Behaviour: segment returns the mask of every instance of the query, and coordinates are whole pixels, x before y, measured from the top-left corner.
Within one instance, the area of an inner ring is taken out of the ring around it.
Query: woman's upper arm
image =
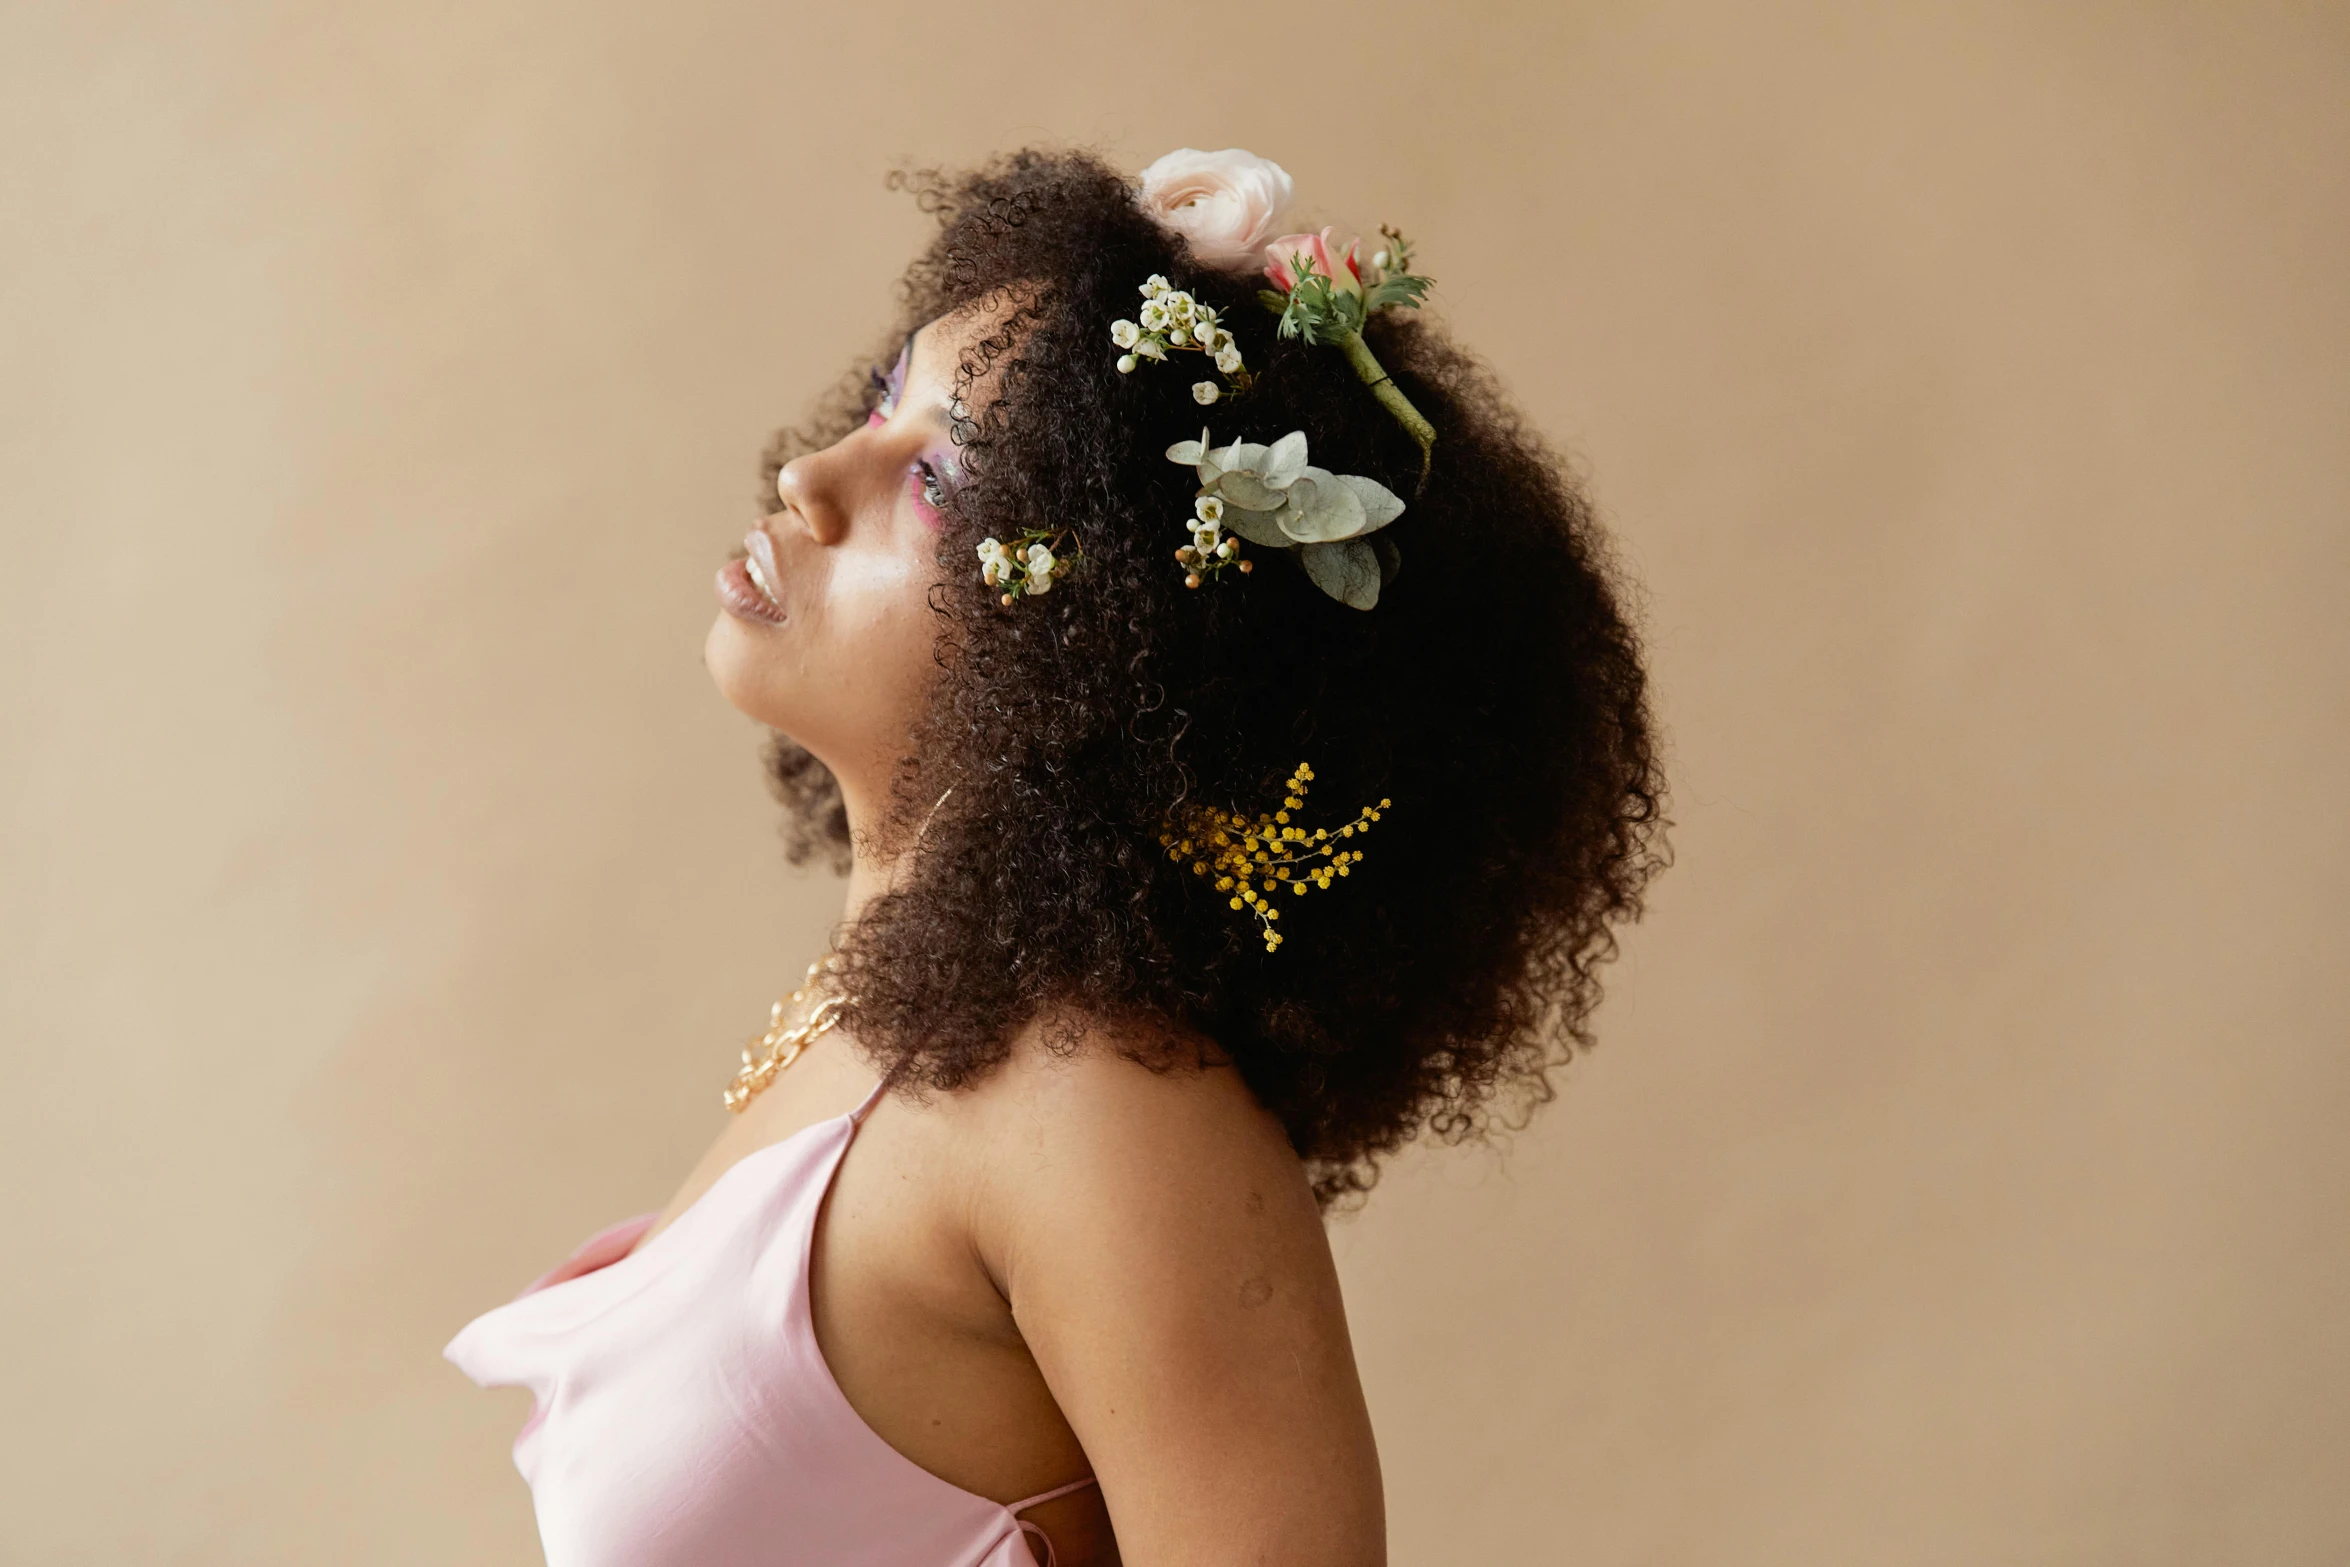
[[[1376,1456],[1327,1242],[1305,1175],[1276,1122],[1257,1107],[1230,1069],[1157,1074],[1091,1049],[1069,1059],[1030,1059],[1004,1097],[973,1218],[981,1255],[1008,1295],[1022,1335],[1096,1469],[1127,1567],[1273,1562],[1289,1567],[1355,1567],[1384,1561],[1384,1516]]]

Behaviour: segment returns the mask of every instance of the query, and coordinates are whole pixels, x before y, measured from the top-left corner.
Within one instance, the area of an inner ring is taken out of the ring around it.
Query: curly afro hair
[[[1437,432],[1432,468],[1336,350],[1278,338],[1257,277],[1205,265],[1139,206],[1132,181],[1089,154],[1024,150],[971,172],[898,175],[941,229],[906,275],[896,336],[963,307],[988,306],[992,326],[958,366],[962,385],[990,375],[997,393],[957,429],[968,477],[948,498],[934,594],[940,672],[880,832],[921,841],[909,873],[842,937],[838,958],[856,1036],[897,1083],[949,1092],[988,1073],[1032,1020],[1064,1048],[1106,1026],[1133,1058],[1160,1069],[1224,1057],[1285,1127],[1324,1204],[1370,1187],[1378,1159],[1426,1128],[1452,1140],[1478,1134],[1501,1099],[1520,1114],[1552,1096],[1548,1072],[1590,1041],[1601,968],[1664,859],[1663,788],[1638,648],[1591,508],[1479,364],[1412,312],[1379,312],[1365,340]],[[1327,597],[1284,552],[1254,551],[1255,569],[1188,590],[1173,551],[1186,541],[1196,479],[1163,453],[1206,422],[1219,443],[1307,431],[1317,465],[1376,478],[1410,503],[1388,531],[1403,565],[1370,612]],[[1346,882],[1281,904],[1283,945],[1269,952],[1255,920],[1161,842],[1195,806],[1271,811],[1301,762],[1317,780],[1303,822],[1336,828],[1363,804],[1393,799]],[[1108,324],[1137,310],[1141,280],[1157,272],[1219,310],[1256,376],[1246,395],[1202,411],[1176,364],[1118,373]],[[977,541],[1043,524],[1074,531],[1083,559],[1050,594],[1003,607],[976,569]],[[847,857],[848,823],[824,765],[780,736],[771,756],[794,859]],[[844,382],[813,422],[770,443],[765,494],[785,458],[845,435],[871,404],[861,374]]]

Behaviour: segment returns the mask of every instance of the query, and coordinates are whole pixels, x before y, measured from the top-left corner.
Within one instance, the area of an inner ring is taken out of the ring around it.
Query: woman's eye
[[[919,497],[923,503],[935,511],[943,508],[946,496],[943,481],[935,468],[927,460],[919,460],[912,465],[911,474]]]
[[[895,375],[886,375],[876,367],[872,370],[870,378],[874,394],[874,401],[870,419],[886,420],[894,414],[897,399]]]

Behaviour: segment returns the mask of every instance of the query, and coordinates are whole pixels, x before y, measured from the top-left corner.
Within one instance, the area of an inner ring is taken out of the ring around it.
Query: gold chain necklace
[[[790,1066],[813,1040],[837,1025],[848,998],[829,994],[819,997],[804,1019],[792,1024],[785,1020],[813,990],[821,988],[815,982],[832,967],[829,957],[811,964],[801,987],[773,1006],[768,1028],[742,1051],[742,1066],[722,1096],[726,1109],[738,1114],[784,1070]]]

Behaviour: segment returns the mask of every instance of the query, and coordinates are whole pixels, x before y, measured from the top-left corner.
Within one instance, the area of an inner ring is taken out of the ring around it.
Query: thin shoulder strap
[[[1007,1511],[1017,1514],[1029,1508],[1061,1497],[1098,1483],[1096,1476],[1088,1475],[1080,1479],[1017,1502],[1008,1504]]]
[[[874,1087],[862,1102],[849,1114],[852,1126],[859,1126],[873,1107],[886,1095],[891,1085],[891,1078],[886,1074]]]
[[[1026,1499],[1009,1505],[1006,1510],[1015,1515],[1029,1508],[1074,1492],[1097,1483],[1095,1476],[1089,1475],[1078,1480]],[[1044,1529],[1029,1520],[1014,1517],[1019,1531],[1043,1546],[1042,1567],[1055,1567],[1055,1554],[1051,1539]]]

